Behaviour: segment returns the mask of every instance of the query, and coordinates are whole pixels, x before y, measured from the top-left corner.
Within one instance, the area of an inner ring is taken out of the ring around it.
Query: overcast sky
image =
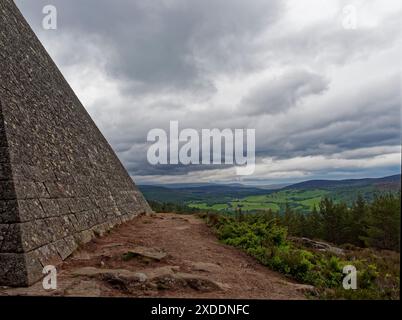
[[[137,183],[216,182],[234,182],[239,180],[233,167],[211,166],[151,166],[146,159],[148,130],[155,128],[168,128],[170,120],[178,120],[180,128],[255,128],[257,165],[254,175],[240,178],[246,184],[270,184],[319,178],[334,179],[384,176],[401,172],[401,103],[402,39],[401,34],[402,0],[345,1],[299,0],[152,0],[15,0],[18,6],[76,93]],[[42,8],[49,3],[55,5],[58,11],[58,30],[42,29]],[[356,28],[350,29],[350,11],[355,8]]]

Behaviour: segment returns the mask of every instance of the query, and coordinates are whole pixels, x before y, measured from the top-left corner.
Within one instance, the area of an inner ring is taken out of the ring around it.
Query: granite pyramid
[[[116,225],[129,220],[140,214],[149,213],[151,209],[108,143],[96,126],[12,0],[0,0],[0,285],[15,286],[27,286],[41,279],[43,267],[50,264],[56,265],[69,256],[79,245],[92,239],[95,235],[103,233]]]

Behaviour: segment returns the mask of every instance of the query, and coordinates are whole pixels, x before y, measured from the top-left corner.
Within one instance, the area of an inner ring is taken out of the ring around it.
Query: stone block
[[[1,200],[0,198],[0,224],[12,223],[19,222],[20,220],[18,209],[17,200]]]
[[[25,200],[18,200],[17,202],[18,206],[19,218],[20,222],[25,222],[37,219],[42,219],[47,216],[46,215],[43,209],[41,202],[37,199],[29,199]]]
[[[5,286],[27,286],[29,283],[27,276],[27,265],[25,259],[25,255],[22,253],[0,253],[0,283]]]
[[[57,199],[45,199],[43,198],[39,200],[43,209],[44,215],[46,217],[52,217],[60,215],[60,212],[59,203]]]
[[[0,219],[0,285],[27,285],[42,278],[42,266],[64,260],[76,249],[78,244],[90,241],[96,233],[101,234],[131,217],[151,209],[109,145],[23,17],[12,0],[0,0]]]

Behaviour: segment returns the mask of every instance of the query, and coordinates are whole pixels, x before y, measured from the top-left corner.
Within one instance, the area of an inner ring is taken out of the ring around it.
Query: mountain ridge
[[[377,178],[369,178],[353,179],[331,180],[320,179],[312,180],[308,180],[297,183],[287,186],[281,189],[311,188],[320,187],[320,188],[325,187],[331,187],[352,186],[350,185],[356,186],[360,186],[370,184],[391,183],[395,183],[399,182],[399,187],[401,182],[401,174],[394,175]]]
[[[300,188],[309,188],[330,186],[355,185],[375,184],[382,183],[401,183],[401,174],[395,174],[393,175],[376,178],[339,179],[341,180],[329,179],[312,179],[290,184],[280,184],[256,186],[257,185],[247,185],[239,183],[224,184],[214,183],[186,183],[164,184],[139,184],[139,188],[147,188],[152,187],[152,188],[175,189],[173,190],[182,189],[192,189],[213,188],[232,188],[253,189],[257,189],[266,191],[270,190],[280,190]]]

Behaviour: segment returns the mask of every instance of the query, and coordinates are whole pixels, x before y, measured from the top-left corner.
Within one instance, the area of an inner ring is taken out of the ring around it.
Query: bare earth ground
[[[157,297],[206,298],[243,298],[266,299],[304,299],[305,286],[295,283],[259,264],[255,259],[232,247],[219,243],[212,231],[197,216],[166,213],[140,217],[116,228],[103,237],[97,238],[85,245],[58,267],[57,290],[43,290],[42,281],[28,288],[0,288],[0,295],[46,295],[69,296],[112,296]]]

